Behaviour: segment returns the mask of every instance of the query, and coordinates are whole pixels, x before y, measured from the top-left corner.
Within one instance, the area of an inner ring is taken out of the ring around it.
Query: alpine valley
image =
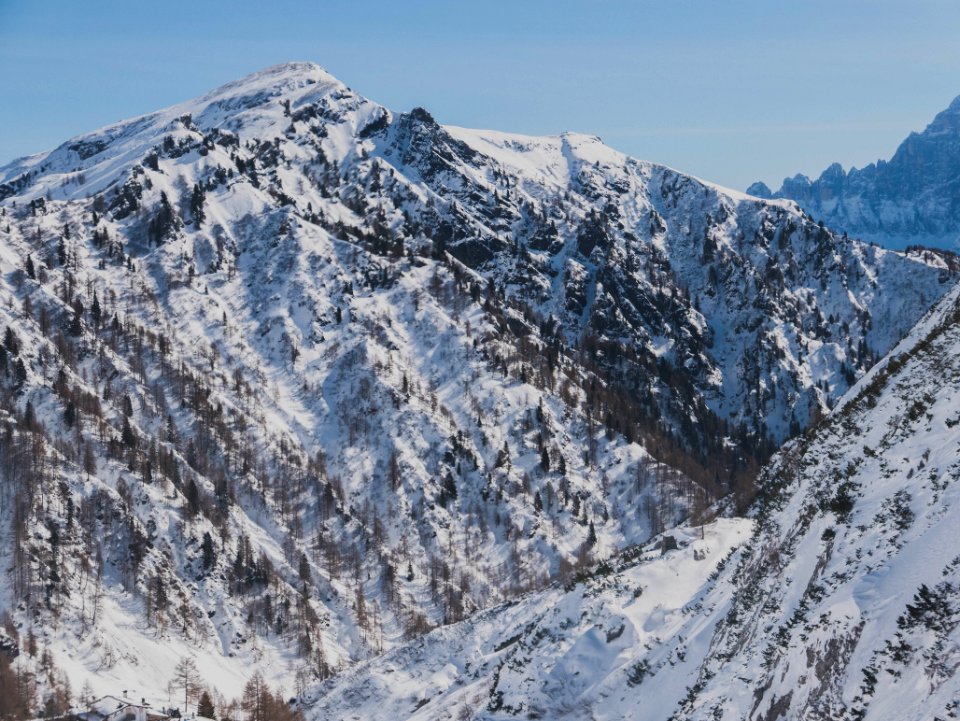
[[[0,694],[1,717],[63,716],[79,701],[108,694],[193,703],[177,680],[188,657],[222,715],[254,675],[308,719],[926,719],[960,714],[960,560],[956,550],[960,428],[960,262],[948,251],[892,251],[830,229],[791,200],[745,195],[617,152],[590,135],[534,137],[440,125],[422,108],[399,114],[355,93],[315,64],[291,63],[267,69],[179,105],[107,127],[0,168]]]

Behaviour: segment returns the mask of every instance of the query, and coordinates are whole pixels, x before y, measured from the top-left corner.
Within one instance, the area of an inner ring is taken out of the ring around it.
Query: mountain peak
[[[323,80],[335,79],[331,74],[318,64],[311,61],[291,61],[273,65],[254,72],[233,82],[240,84],[245,84],[251,81],[275,79],[282,80],[289,78],[313,80],[325,79]]]
[[[48,152],[16,160],[0,168],[0,199],[11,192],[9,182],[19,183],[20,191],[33,186],[33,178],[45,178],[56,186],[61,173],[82,172],[97,180],[92,185],[84,185],[82,193],[98,192],[116,182],[169,134],[193,125],[195,130],[207,131],[216,128],[236,133],[242,129],[259,137],[279,134],[290,124],[285,115],[292,106],[313,102],[326,94],[353,95],[345,85],[315,62],[296,61],[273,65],[222,85],[200,96],[145,115],[124,120],[76,137]],[[34,194],[46,194],[52,187],[42,183],[33,189]],[[100,170],[92,172],[95,165]]]
[[[960,95],[952,101],[948,107],[936,115],[933,120],[920,136],[935,136],[945,134],[954,134],[960,132]]]
[[[233,81],[227,83],[202,96],[205,100],[227,95],[236,95],[237,91],[262,90],[270,89],[281,92],[319,83],[343,85],[340,81],[318,64],[308,61],[292,61],[270,66]]]
[[[768,185],[761,181],[757,181],[749,186],[746,190],[746,193],[755,197],[763,199],[771,199],[773,196],[772,192]]]

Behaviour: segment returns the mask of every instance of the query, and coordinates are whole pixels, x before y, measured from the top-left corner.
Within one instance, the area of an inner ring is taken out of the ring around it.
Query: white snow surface
[[[309,714],[316,718],[368,719],[525,718],[663,718],[662,710],[695,679],[696,661],[705,651],[715,623],[709,612],[729,600],[730,589],[715,587],[717,571],[749,537],[752,523],[744,519],[720,519],[702,528],[683,528],[672,531],[680,549],[663,553],[655,546],[637,550],[629,560],[612,560],[591,577],[564,588],[552,588],[491,609],[350,670],[307,695]]]

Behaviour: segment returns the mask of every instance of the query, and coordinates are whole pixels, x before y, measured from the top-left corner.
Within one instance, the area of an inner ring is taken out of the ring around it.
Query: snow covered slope
[[[482,612],[468,620],[433,632],[416,643],[391,652],[338,676],[304,697],[310,718],[426,720],[439,719],[577,718],[592,719],[665,718],[696,668],[696,661],[706,650],[716,619],[709,614],[716,604],[728,601],[731,589],[716,590],[713,583],[735,549],[749,537],[751,522],[743,519],[721,519],[702,529],[678,529],[672,536],[682,548],[663,554],[655,547],[633,550],[628,557],[606,562],[587,578]]]
[[[807,436],[789,443],[763,471],[761,497],[751,514],[756,525],[751,536],[747,520],[721,520],[706,528],[704,542],[694,528],[677,532],[680,549],[664,554],[649,548],[599,567],[584,582],[537,593],[440,630],[318,686],[306,696],[313,718],[398,719],[485,719],[534,718],[672,720],[687,719],[828,720],[954,718],[960,710],[960,553],[956,541],[960,525],[960,287],[956,287],[870,375],[847,394],[840,408]]]
[[[948,287],[954,274],[941,257],[893,253],[836,237],[785,202],[762,202],[622,155],[583,135],[537,138],[441,127],[422,108],[398,115],[357,95],[313,64],[273,67],[184,104],[102,129],[0,169],[0,445],[0,550],[10,582],[0,588],[9,633],[33,639],[79,684],[88,677],[99,691],[116,693],[144,678],[165,689],[174,655],[198,654],[212,683],[228,687],[255,667],[297,689],[447,623],[560,579],[693,515],[739,482],[740,499],[751,496],[754,467],[778,439],[802,428],[903,334]],[[40,652],[17,661],[41,672]]]
[[[837,411],[810,436],[787,446],[763,474],[763,499],[758,508],[758,530],[732,577],[739,591],[704,660],[695,693],[683,706],[679,718],[743,717],[761,719],[911,719],[953,718],[960,710],[960,550],[956,542],[960,522],[960,465],[957,461],[960,424],[960,288],[955,288],[891,355],[852,390]]]

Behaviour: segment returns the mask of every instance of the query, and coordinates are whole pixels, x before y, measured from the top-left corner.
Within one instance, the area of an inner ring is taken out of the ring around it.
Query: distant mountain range
[[[960,250],[960,96],[920,133],[911,133],[901,144],[891,159],[846,171],[837,163],[830,166],[815,181],[801,174],[784,180],[781,189],[774,192],[762,182],[754,183],[746,192],[761,198],[784,198],[796,201],[806,212],[835,230],[889,247],[902,249],[911,245],[921,245],[955,251]]]

